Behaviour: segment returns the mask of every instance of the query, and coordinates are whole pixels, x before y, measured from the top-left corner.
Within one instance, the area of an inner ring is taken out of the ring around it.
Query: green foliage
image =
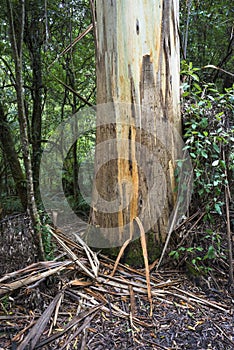
[[[198,245],[193,246],[189,247],[182,246],[170,252],[168,255],[177,261],[184,260],[189,271],[191,273],[194,275],[205,274],[212,270],[212,265],[214,261],[220,258],[225,259],[227,258],[222,250],[221,243],[221,237],[219,233],[215,232],[211,229],[205,229],[203,236],[200,240]]]
[[[222,216],[224,209],[223,190],[227,180],[226,172],[231,177],[234,172],[234,152],[230,145],[233,144],[233,108],[234,100],[232,87],[221,94],[212,83],[201,83],[201,80],[218,83],[219,89],[225,85],[224,81],[228,76],[216,70],[196,68],[211,64],[232,71],[234,56],[230,54],[233,22],[233,4],[228,0],[209,2],[183,0],[180,4],[181,10],[180,24],[183,50],[186,42],[186,33],[188,25],[187,59],[194,63],[182,62],[183,88],[183,112],[186,148],[189,152],[193,162],[195,179],[194,185],[193,204],[194,208],[205,207],[207,221]],[[84,103],[72,91],[76,92],[91,103],[95,104],[95,54],[93,33],[91,32],[67,50],[65,50],[91,23],[90,5],[88,0],[68,2],[53,0],[48,2],[46,11],[43,1],[26,1],[26,23],[24,37],[23,70],[25,102],[30,140],[32,147],[32,137],[33,111],[40,103],[42,140],[40,151],[61,122],[83,107]],[[13,58],[9,37],[9,13],[5,2],[3,2],[0,17],[1,34],[0,55],[0,72],[1,99],[15,143],[15,148],[24,172],[18,122]],[[83,166],[83,186],[90,186],[90,174],[87,160],[91,163],[95,131],[79,139],[76,146],[77,159],[75,159],[73,151],[69,152],[64,163],[63,184],[67,199],[75,211],[88,211],[88,206],[80,192],[75,193],[76,179],[73,172],[75,162],[78,162],[79,171]],[[204,247],[202,251],[198,249],[201,243],[188,248],[184,247],[172,254],[177,260],[184,253],[196,267],[216,258],[220,253],[220,238],[217,232],[209,232],[205,230],[203,240]],[[16,191],[17,184],[13,183],[9,168],[6,173],[6,157],[0,151],[0,180],[1,204],[7,213],[17,212],[22,210]],[[43,240],[48,259],[54,253],[50,235],[45,227],[48,219],[42,219]],[[33,57],[39,61],[42,75],[41,88],[41,102],[35,90],[35,83],[33,71],[36,62]],[[48,165],[56,169],[56,164],[48,157]],[[17,1],[11,4],[17,10]],[[17,20],[18,11],[14,11]],[[178,168],[183,165],[178,163]],[[61,150],[63,145],[61,140]]]
[[[234,55],[232,54],[233,36],[233,24],[234,10],[233,5],[229,0],[213,1],[194,1],[180,0],[180,28],[181,36],[182,56],[186,55],[185,59],[192,62],[195,66],[202,67],[210,64],[224,69],[233,73],[234,59]],[[233,82],[233,77],[227,75],[220,71],[212,69],[207,69],[202,72],[203,77],[206,81],[218,83],[219,88],[230,87]]]
[[[0,196],[0,207],[3,208],[4,214],[4,215],[8,215],[10,214],[23,212],[23,208],[21,203],[20,200],[17,195],[4,195],[4,194]]]
[[[83,134],[71,148],[65,160],[62,181],[63,179],[63,186],[66,197],[72,209],[78,214],[82,212],[86,216],[89,212],[90,207],[86,200],[90,203],[91,199],[90,195],[93,181],[94,161],[95,137],[95,130],[90,130]],[[74,175],[75,162],[77,162],[77,171],[78,179]],[[76,147],[76,159],[74,159],[74,147]],[[86,199],[83,198],[82,193],[86,193]],[[79,183],[76,183],[77,179]]]
[[[213,84],[201,84],[197,75],[193,74],[195,70],[190,63],[187,67],[189,69],[181,71],[188,77],[183,85],[184,92],[183,97],[183,109],[184,131],[185,147],[189,152],[193,163],[195,179],[194,182],[194,197],[196,197],[196,204],[205,203],[207,215],[211,218],[210,214],[213,212],[222,215],[224,201],[223,194],[224,187],[228,181],[227,174],[234,171],[234,151],[232,146],[234,139],[233,115],[234,105],[234,88],[227,89],[225,93],[219,93]]]
[[[208,256],[209,256],[210,259],[215,258],[212,256],[211,258],[210,249],[208,251],[206,255],[205,254],[206,258],[200,254],[204,250],[203,247],[199,246],[193,247],[184,247],[182,246],[177,249],[170,252],[169,255],[178,261],[182,256],[184,260],[185,259],[186,263],[192,268],[192,273],[195,274],[204,273],[208,272],[210,268],[206,266],[204,266],[203,261],[207,259]],[[213,246],[208,247],[213,249]]]
[[[23,71],[25,103],[28,122],[28,132],[31,145],[31,157],[34,165],[33,172],[35,174],[40,165],[38,159],[34,160],[39,153],[33,153],[33,145],[37,144],[40,155],[44,146],[58,125],[86,105],[77,95],[81,96],[90,103],[95,104],[95,53],[93,32],[91,31],[65,52],[74,40],[85,31],[92,21],[89,0],[80,0],[76,2],[64,2],[53,0],[47,4],[46,10],[42,1],[34,2],[25,1],[26,16],[25,21],[23,55]],[[10,19],[6,4],[3,4],[0,19],[1,32],[0,59],[0,70],[1,102],[7,117],[7,121],[9,125],[23,172],[25,172],[23,161],[22,150],[19,134],[19,127],[15,86],[14,65],[9,35],[9,25]],[[13,182],[10,172],[6,175],[2,170],[5,165],[4,154],[0,151],[0,187],[1,197],[5,197],[1,201],[6,207],[7,212],[14,212],[19,210],[18,201],[10,200],[9,189],[9,181]],[[85,157],[84,152],[88,149],[85,145],[89,140],[89,136],[79,141],[79,162]],[[17,3],[12,3],[16,26],[20,22],[20,14],[17,10]],[[37,118],[36,127],[41,128],[41,135],[37,141],[33,141],[35,122]],[[13,184],[13,188],[10,192],[16,194],[17,184]],[[34,90],[39,83],[39,91]]]
[[[225,202],[224,193],[225,186],[231,186],[231,182],[233,178],[234,168],[234,87],[226,89],[224,93],[220,93],[214,84],[207,83],[201,83],[199,77],[200,69],[193,67],[192,63],[183,62],[182,67],[183,83],[182,110],[184,126],[184,134],[185,148],[189,153],[191,157],[194,171],[194,184],[191,208],[192,211],[197,211],[198,208],[205,212],[203,222],[205,227],[198,240],[190,240],[189,246],[182,246],[170,252],[170,256],[177,260],[184,259],[196,272],[208,272],[211,266],[213,261],[221,257],[225,259],[225,253],[221,248],[221,237],[216,226],[216,231],[207,227],[212,226],[217,220],[222,221],[222,217],[225,213]]]

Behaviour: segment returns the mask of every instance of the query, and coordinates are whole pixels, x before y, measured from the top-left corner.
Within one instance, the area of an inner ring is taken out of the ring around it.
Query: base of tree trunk
[[[126,248],[120,261],[121,263],[125,263],[131,266],[131,267],[135,267],[144,268],[144,261],[141,244],[140,237],[130,243]],[[162,250],[162,244],[157,241],[155,233],[152,231],[146,234],[147,246],[148,255],[149,259],[149,264],[153,263],[157,259],[160,257]],[[115,247],[111,248],[105,248],[101,250],[101,253],[115,260],[117,257],[121,248],[122,247]]]

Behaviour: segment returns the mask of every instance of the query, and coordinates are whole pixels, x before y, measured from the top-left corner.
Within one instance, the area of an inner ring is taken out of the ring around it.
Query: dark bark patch
[[[136,23],[136,31],[137,35],[139,35],[140,29],[139,25],[139,21],[137,18]]]

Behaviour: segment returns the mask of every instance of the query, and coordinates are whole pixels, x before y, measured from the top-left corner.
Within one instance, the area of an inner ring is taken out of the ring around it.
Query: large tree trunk
[[[97,18],[96,33],[97,103],[97,141],[95,167],[95,184],[93,194],[93,204],[92,219],[93,229],[89,237],[89,243],[94,246],[101,247],[108,247],[121,245],[130,237],[136,238],[139,234],[137,226],[134,219],[138,216],[142,222],[145,230],[154,232],[154,242],[159,245],[165,241],[176,201],[174,172],[176,159],[180,156],[181,145],[179,136],[181,129],[179,101],[179,48],[178,25],[178,0],[157,1],[129,0],[99,0],[96,4],[96,14]]]

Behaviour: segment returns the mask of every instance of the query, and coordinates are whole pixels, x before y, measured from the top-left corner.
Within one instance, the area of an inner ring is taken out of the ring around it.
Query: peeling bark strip
[[[96,175],[95,184],[98,193],[93,198],[93,224],[100,228],[107,239],[113,246],[121,245],[130,235],[138,236],[137,227],[133,225],[133,221],[138,215],[143,223],[145,230],[154,229],[158,241],[165,241],[169,217],[174,205],[174,179],[173,171],[178,147],[174,135],[173,128],[180,132],[179,85],[179,43],[177,30],[178,26],[178,0],[120,0],[116,1],[106,0],[100,0],[96,2],[97,23],[97,46],[96,58],[97,80],[97,145],[110,141],[105,152],[113,152],[113,159],[107,163],[103,164],[104,153],[96,152]],[[113,198],[119,202],[118,210],[109,213],[100,209],[100,196],[112,202]],[[108,107],[106,112],[98,106],[106,103],[113,103],[112,110]],[[110,228],[118,228],[118,238],[115,230],[112,235]],[[151,219],[155,217],[156,219],[153,225]],[[149,221],[151,225],[147,227]]]

